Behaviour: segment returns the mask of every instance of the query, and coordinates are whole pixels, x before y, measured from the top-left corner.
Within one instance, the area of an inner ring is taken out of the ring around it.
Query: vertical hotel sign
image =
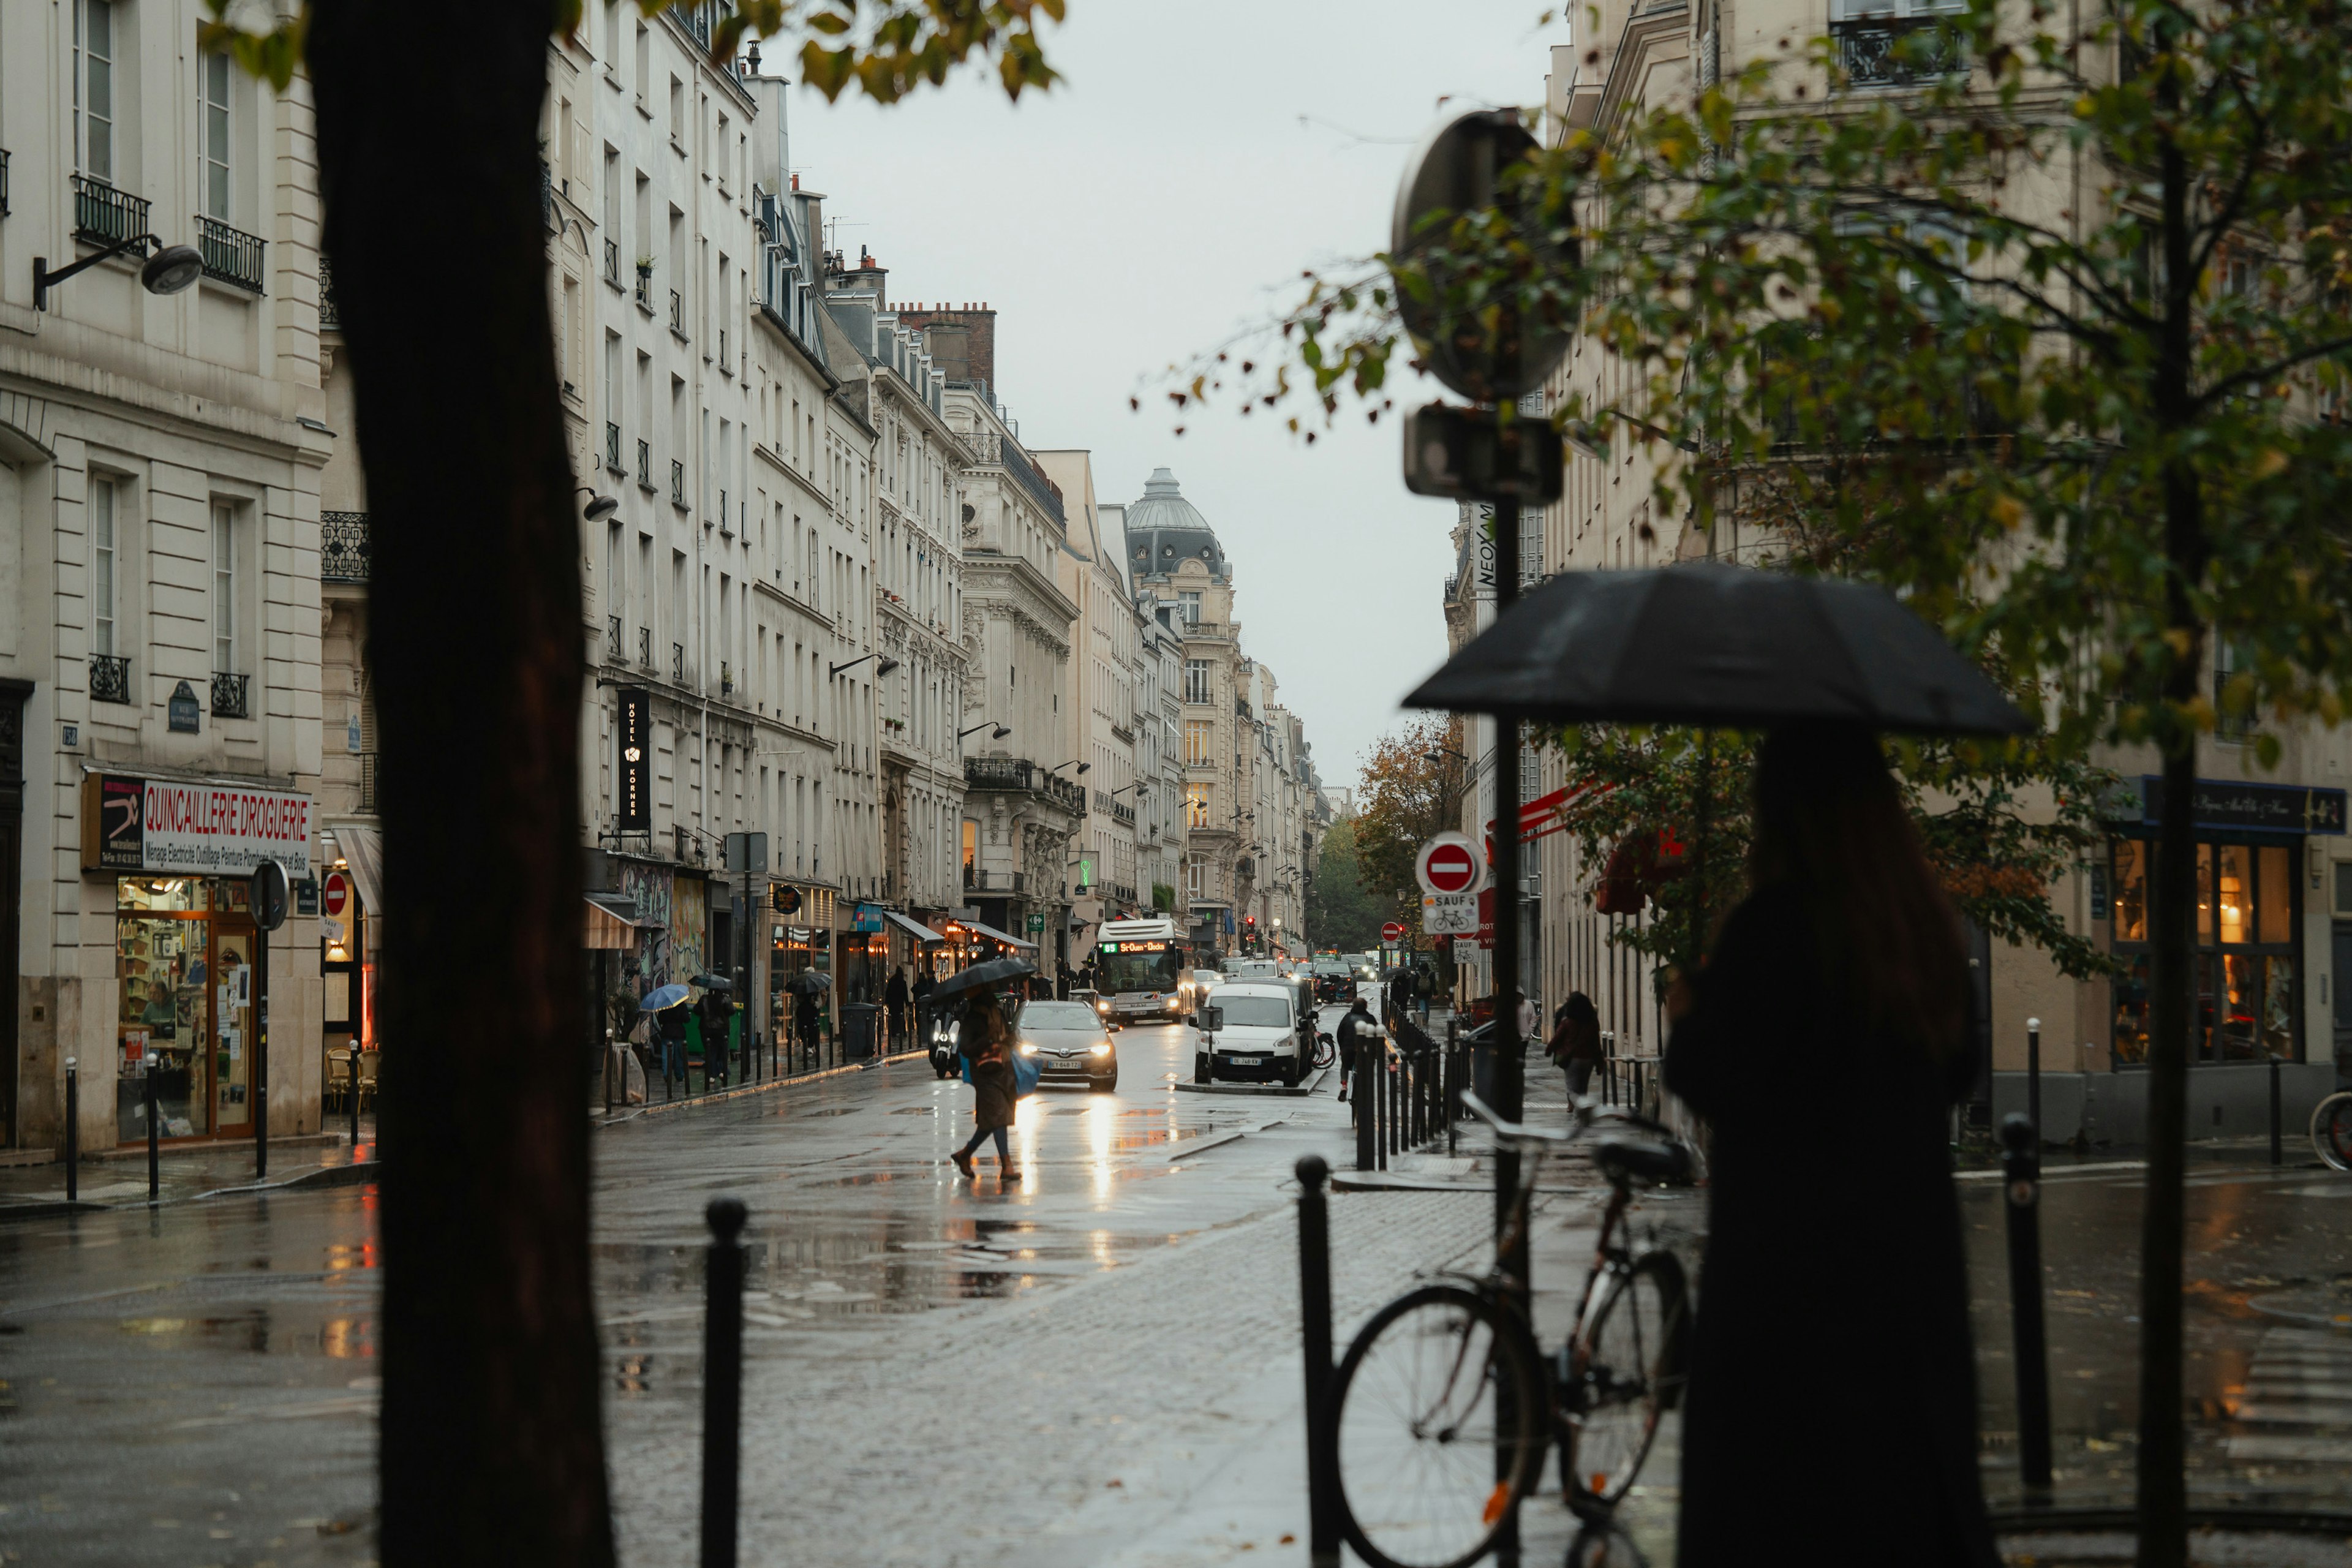
[[[262,860],[277,861],[293,879],[310,875],[313,803],[307,795],[243,786],[89,773],[83,784],[83,863],[86,869],[163,872],[204,876],[249,874]]]
[[[620,688],[618,691],[618,721],[616,726],[616,833],[651,832],[650,770],[651,731],[649,692],[640,688]]]

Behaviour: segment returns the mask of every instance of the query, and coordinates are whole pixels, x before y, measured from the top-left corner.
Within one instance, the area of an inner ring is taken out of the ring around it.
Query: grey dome
[[[1164,577],[1187,557],[1203,561],[1214,581],[1229,581],[1229,567],[1222,546],[1202,513],[1181,494],[1181,488],[1171,468],[1157,468],[1145,486],[1143,496],[1125,510],[1126,561],[1135,578]]]

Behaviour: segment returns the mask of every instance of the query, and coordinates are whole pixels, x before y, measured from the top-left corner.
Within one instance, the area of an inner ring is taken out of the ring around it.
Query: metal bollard
[[[1375,1148],[1377,1097],[1370,1065],[1371,1048],[1360,1034],[1357,1043],[1350,1047],[1354,1054],[1352,1095],[1351,1100],[1355,1116],[1357,1169],[1360,1172],[1377,1169],[1378,1158]]]
[[[746,1207],[740,1199],[722,1197],[710,1201],[705,1216],[713,1235],[706,1264],[707,1298],[700,1568],[734,1568],[737,1559],[742,1308],[745,1255],[738,1240],[747,1220]]]
[[[2042,1266],[2039,1239],[2038,1140],[2034,1127],[2025,1117],[2013,1114],[2004,1120],[2000,1131],[2004,1151],[2008,1255],[2011,1286],[2021,1481],[2030,1489],[2046,1492],[2052,1485],[2051,1419]]]
[[[2041,1106],[2040,1071],[2041,1062],[2040,1038],[2041,1022],[2038,1017],[2027,1019],[2028,1041],[2028,1117],[2037,1152],[2041,1144],[2042,1123]]]
[[[350,1097],[352,1142],[355,1152],[360,1141],[361,1088],[362,1083],[361,1064],[361,1049],[355,1041],[350,1054]]]
[[[1299,1205],[1300,1277],[1307,1435],[1310,1568],[1337,1568],[1339,1563],[1336,1459],[1328,1404],[1332,1363],[1332,1323],[1326,1162],[1312,1154],[1300,1158],[1295,1168],[1302,1188]]]
[[[149,1190],[148,1200],[152,1205],[160,1202],[160,1131],[153,1066],[151,1058],[145,1067],[142,1085],[143,1110],[147,1127]]]
[[[2270,1163],[2274,1167],[2283,1165],[2281,1062],[2276,1057],[2272,1057],[2268,1063],[2269,1116],[2269,1143]]]
[[[79,1131],[79,1094],[77,1057],[67,1057],[66,1061],[65,1147],[66,1174],[66,1195],[68,1202],[78,1201]]]

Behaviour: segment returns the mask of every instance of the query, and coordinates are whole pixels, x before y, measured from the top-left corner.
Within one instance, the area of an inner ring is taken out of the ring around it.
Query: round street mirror
[[[1419,261],[1430,279],[1432,297],[1422,300],[1399,288],[1399,314],[1428,369],[1450,390],[1481,404],[1501,404],[1535,391],[1569,347],[1569,332],[1559,325],[1525,322],[1517,310],[1505,310],[1490,323],[1480,310],[1452,308],[1455,266],[1437,255],[1450,238],[1451,216],[1499,206],[1543,265],[1570,269],[1580,265],[1572,245],[1564,254],[1539,232],[1533,215],[1521,213],[1515,200],[1497,201],[1500,173],[1541,152],[1514,109],[1466,112],[1437,128],[1414,153],[1400,187],[1392,218],[1391,253],[1400,262]]]
[[[203,270],[203,258],[197,250],[186,246],[170,246],[163,248],[142,264],[141,270],[142,284],[148,291],[160,295],[168,295],[184,290],[196,282]]]

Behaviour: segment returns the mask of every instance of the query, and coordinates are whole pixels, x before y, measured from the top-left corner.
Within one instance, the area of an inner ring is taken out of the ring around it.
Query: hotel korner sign
[[[310,796],[230,783],[182,781],[93,773],[84,775],[82,788],[82,862],[85,869],[204,876],[245,876],[264,859],[278,862],[293,880],[310,877],[315,812]]]

